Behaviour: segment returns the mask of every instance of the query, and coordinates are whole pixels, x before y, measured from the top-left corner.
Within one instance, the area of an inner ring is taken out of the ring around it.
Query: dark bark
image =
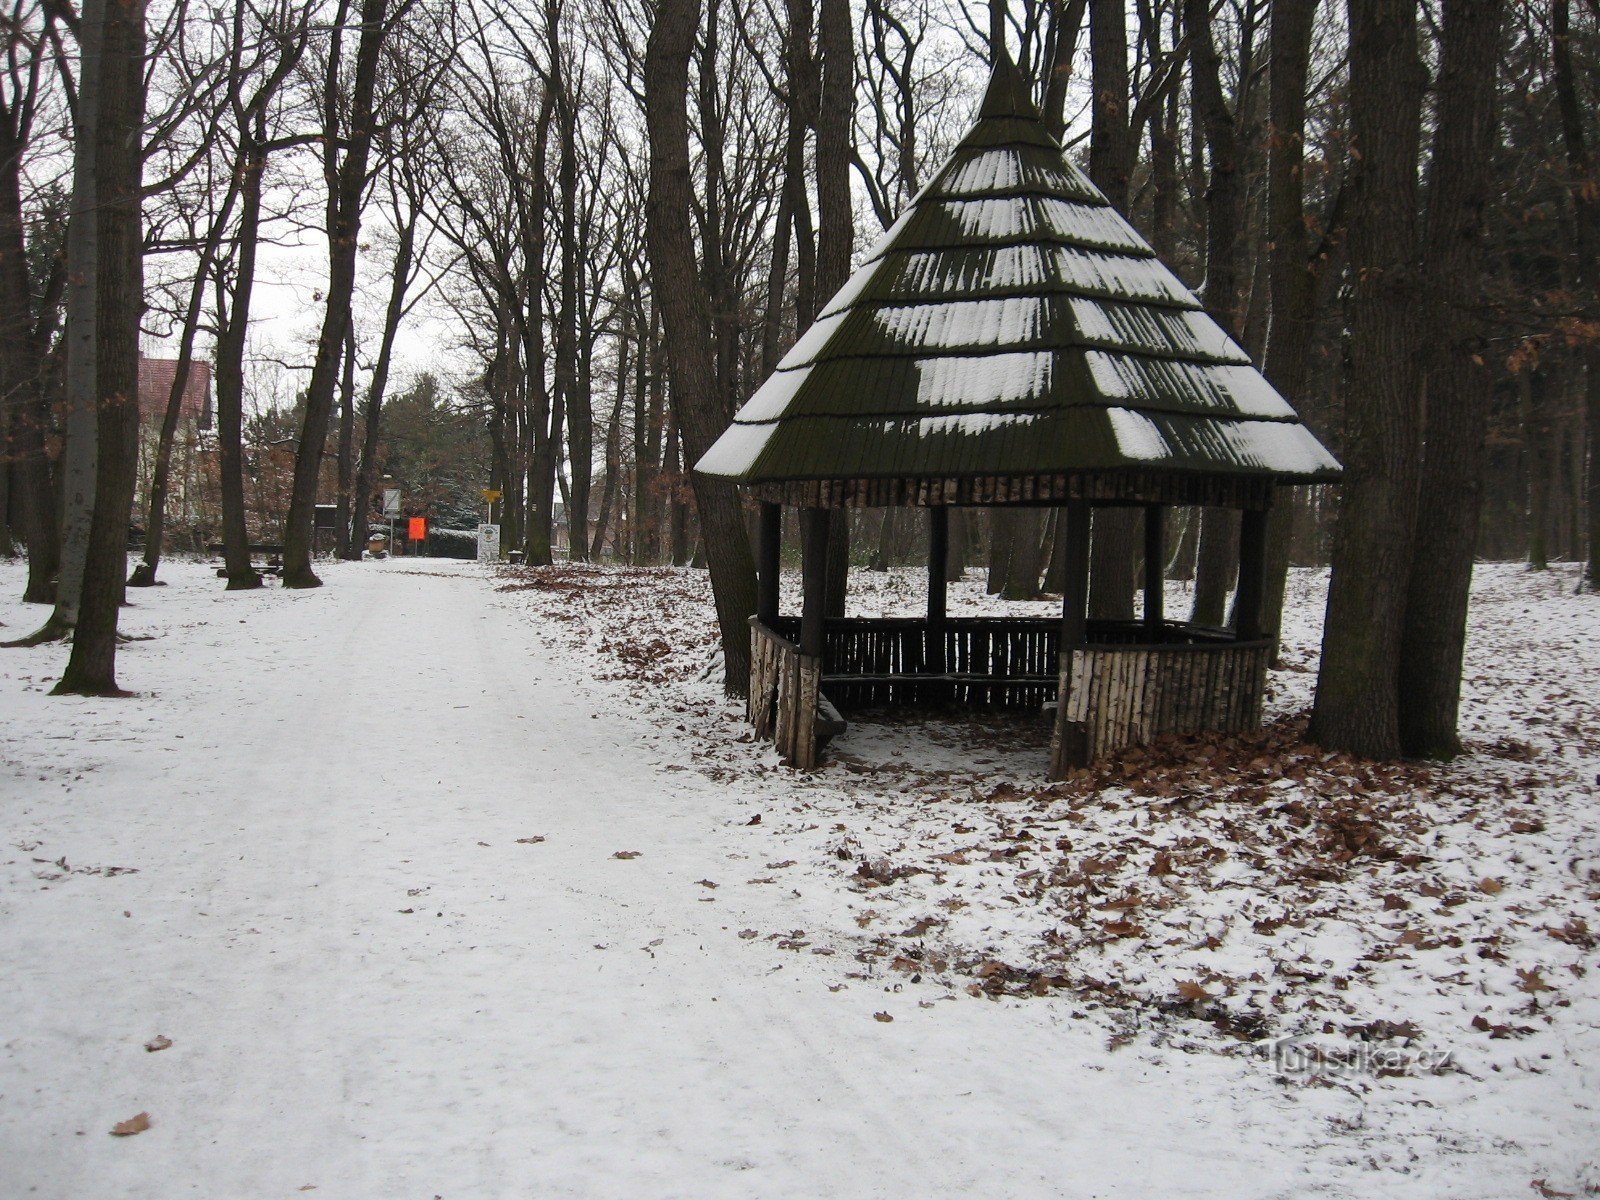
[[[601,558],[616,506],[622,471],[621,443],[622,421],[628,398],[630,373],[627,355],[628,343],[625,335],[618,340],[618,356],[613,407],[606,433],[605,452],[605,479],[599,512],[589,550],[589,557],[596,560]],[[617,548],[614,543],[614,557],[620,557]]]
[[[1572,59],[1569,0],[1551,0],[1552,62],[1573,210],[1578,288],[1591,311],[1600,312],[1600,179],[1588,139]],[[1585,587],[1600,592],[1600,347],[1592,333],[1579,350],[1584,370],[1584,417],[1587,465],[1587,527],[1584,533]]]
[[[523,362],[527,373],[528,416],[526,437],[527,507],[524,530],[525,561],[530,565],[549,565],[553,560],[552,550],[556,462],[561,426],[562,393],[547,386],[545,368],[545,217],[548,201],[547,166],[549,135],[555,116],[554,99],[546,90],[535,125],[532,174],[526,203],[518,207],[526,276],[526,313],[521,320]]]
[[[1240,521],[1239,513],[1231,509],[1208,507],[1199,510],[1197,553],[1191,620],[1197,624],[1220,627],[1226,623],[1228,597],[1237,576]]]
[[[329,260],[326,308],[308,385],[284,540],[283,586],[302,589],[321,585],[312,567],[314,509],[342,354],[349,327],[362,210],[374,124],[373,101],[379,58],[387,31],[388,0],[361,0],[360,27],[350,98],[350,121],[341,138],[342,155],[331,142],[323,148],[328,162],[338,164],[328,169],[330,195],[328,230]],[[336,65],[325,84],[331,96],[338,90]],[[335,133],[335,119],[325,118],[325,134],[331,139]]]
[[[94,393],[98,428],[95,497],[71,655],[53,694],[121,695],[115,676],[118,613],[123,600],[128,526],[135,481],[139,413],[137,396],[139,324],[143,307],[141,189],[145,9],[143,0],[86,0],[81,25],[82,69],[74,175],[74,224],[87,226],[69,245],[69,274],[93,274],[94,294],[91,312],[75,311],[72,319],[90,318],[96,326],[88,380],[69,380],[69,396]]]
[[[356,346],[353,325],[347,332],[339,392],[339,419],[336,460],[335,533],[335,556],[342,560],[351,559],[351,514],[354,466],[355,387]]]
[[[261,214],[263,176],[267,162],[260,116],[242,122],[239,129],[240,145],[237,169],[241,194],[238,246],[231,290],[219,286],[219,324],[215,368],[216,406],[225,572],[228,590],[259,588],[263,579],[251,566],[243,477],[243,359],[252,298]]]
[[[551,87],[558,141],[559,239],[559,304],[556,323],[554,378],[556,393],[567,429],[570,483],[567,507],[569,559],[582,562],[588,558],[588,525],[592,475],[593,435],[592,400],[586,388],[580,387],[578,360],[578,279],[580,267],[577,222],[578,194],[577,169],[577,110],[575,98],[570,92],[560,46],[556,41],[559,24],[553,14],[550,20],[551,52]]]
[[[818,205],[816,293],[825,304],[849,279],[854,233],[850,186],[851,130],[854,118],[854,58],[849,0],[820,0],[818,12],[818,40],[821,70],[815,158]],[[830,618],[845,615],[850,553],[850,524],[847,510],[834,510],[829,520],[825,611]]]
[[[1414,541],[1419,455],[1420,338],[1416,260],[1417,171],[1424,72],[1417,53],[1417,0],[1349,0],[1351,125],[1353,153],[1348,244],[1350,282],[1345,461],[1320,670],[1309,736],[1323,746],[1379,760],[1400,754],[1397,677],[1406,585]]]
[[[649,195],[646,230],[654,294],[673,298],[663,309],[667,361],[672,380],[673,411],[690,467],[706,452],[725,427],[727,418],[716,401],[709,307],[696,266],[694,241],[689,216],[693,201],[687,106],[688,71],[700,16],[699,0],[660,0],[647,45],[644,66],[646,126],[650,151]],[[756,609],[756,582],[753,558],[736,493],[731,484],[694,473],[692,477],[723,647],[725,688],[730,695],[744,695],[748,688],[749,650],[747,619]]]
[[[1219,58],[1213,33],[1209,0],[1184,0],[1183,23],[1191,47],[1192,85],[1197,120],[1203,128],[1208,164],[1205,204],[1205,278],[1201,297],[1211,315],[1235,340],[1241,337],[1243,324],[1239,272],[1242,201],[1237,123],[1222,90]],[[1238,568],[1239,518],[1232,510],[1204,509],[1199,529],[1198,558],[1192,618],[1198,624],[1220,626],[1225,623],[1227,599]]]
[[[1063,136],[1066,124],[1066,102],[1072,78],[1073,62],[1087,7],[1087,0],[1060,0],[1050,6],[1049,55],[1045,62],[1046,73],[1041,109],[1047,129],[1058,139]]]
[[[27,544],[29,569],[23,600],[30,603],[53,603],[60,553],[57,504],[45,442],[50,415],[43,379],[44,365],[34,333],[34,321],[27,269],[27,255],[20,175],[24,149],[22,129],[28,115],[13,109],[4,95],[0,94],[0,187],[0,403],[9,414],[4,447],[11,467],[11,488],[17,531]]]
[[[1492,384],[1485,333],[1473,312],[1483,291],[1485,216],[1492,197],[1496,86],[1501,0],[1444,0],[1438,83],[1437,125],[1430,162],[1423,247],[1428,318],[1423,460],[1415,549],[1412,556],[1400,653],[1400,732],[1402,749],[1409,757],[1450,758],[1461,751],[1457,728],[1469,593],[1482,499],[1484,452]]]
[[[1263,372],[1289,403],[1299,409],[1306,399],[1319,260],[1313,259],[1305,222],[1304,146],[1310,46],[1317,0],[1276,0],[1271,10],[1270,33],[1267,249],[1270,296],[1269,326]],[[1282,489],[1269,515],[1263,620],[1267,636],[1277,642],[1285,598],[1294,503]]]
[[[1089,175],[1115,208],[1125,215],[1129,212],[1129,190],[1136,149],[1131,121],[1126,14],[1124,0],[1090,0],[1089,9],[1092,101]],[[1099,508],[1094,511],[1091,551],[1089,614],[1096,619],[1129,619],[1133,616],[1139,536],[1137,511],[1127,508]]]

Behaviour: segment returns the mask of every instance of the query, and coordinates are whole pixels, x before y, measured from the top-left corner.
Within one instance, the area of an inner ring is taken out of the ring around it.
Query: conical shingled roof
[[[972,129],[697,465],[699,471],[745,483],[880,478],[920,479],[1138,471],[1257,476],[1287,483],[1336,480],[1341,467],[1154,251],[1066,156],[1048,132],[1016,68],[1000,59]]]

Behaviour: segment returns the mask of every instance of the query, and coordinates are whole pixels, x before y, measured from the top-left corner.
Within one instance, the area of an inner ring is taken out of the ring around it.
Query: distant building
[[[158,430],[165,413],[178,364],[175,359],[140,356],[138,375],[138,396],[142,424],[151,423]],[[210,363],[197,360],[191,362],[180,409],[180,421],[191,423],[194,429],[206,431],[214,427],[211,394],[212,369]]]
[[[214,534],[219,521],[214,442],[206,435],[213,429],[212,364],[197,359],[190,364],[181,402],[170,462],[166,503],[166,528],[168,549],[200,550]],[[142,533],[148,517],[153,474],[162,425],[178,365],[175,359],[140,356],[138,371],[138,397],[140,416],[138,472],[132,519],[137,534]]]

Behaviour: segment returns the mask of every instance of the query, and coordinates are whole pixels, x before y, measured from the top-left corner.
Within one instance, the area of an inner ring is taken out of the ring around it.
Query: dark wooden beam
[[[945,670],[945,638],[944,625],[947,613],[947,573],[949,542],[949,509],[944,506],[931,506],[929,510],[929,546],[927,580],[927,602],[928,622],[927,645],[927,665],[930,672],[941,673]]]
[[[777,503],[762,502],[759,507],[758,546],[758,606],[757,615],[760,621],[770,629],[775,625],[780,612],[780,575],[782,508]]]
[[[1264,637],[1264,600],[1266,588],[1267,553],[1267,509],[1244,511],[1241,522],[1239,582],[1235,602],[1235,629],[1237,638],[1242,641],[1253,641]]]
[[[1065,507],[1065,517],[1062,633],[1060,647],[1061,676],[1057,699],[1056,727],[1052,745],[1051,779],[1063,779],[1072,768],[1088,765],[1090,754],[1088,731],[1084,723],[1068,720],[1070,669],[1074,652],[1086,644],[1090,565],[1091,505],[1087,500],[1071,500]]]
[[[1160,632],[1164,619],[1164,590],[1165,548],[1164,529],[1165,507],[1151,504],[1144,509],[1144,621],[1152,642],[1160,641]]]
[[[1091,505],[1086,501],[1071,501],[1066,506],[1066,531],[1062,637],[1061,650],[1065,653],[1084,643],[1086,635],[1089,576]]]
[[[821,659],[824,647],[824,619],[826,596],[829,521],[829,509],[809,506],[801,511],[803,601],[801,619],[800,651],[803,655]]]

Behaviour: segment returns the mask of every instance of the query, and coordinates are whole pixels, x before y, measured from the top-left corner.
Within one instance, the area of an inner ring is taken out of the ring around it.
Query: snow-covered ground
[[[427,561],[327,566],[323,590],[226,594],[204,565],[166,564],[167,588],[133,594],[119,676],[138,695],[117,701],[49,698],[64,647],[0,652],[0,1196],[99,1197],[834,1196],[1508,1197],[1600,1192],[1600,961],[1599,603],[1572,594],[1572,572],[1480,571],[1465,720],[1472,754],[1448,769],[1350,764],[1299,745],[1293,717],[1311,694],[1320,578],[1302,573],[1266,735],[1163,751],[1050,788],[1039,722],[856,721],[815,775],[786,772],[717,693],[703,578],[687,571],[502,571]],[[860,611],[914,611],[921,598],[912,572],[854,577]],[[21,568],[0,564],[0,636],[31,630],[41,612],[16,604]],[[956,589],[952,612],[986,604],[971,582]],[[124,1138],[109,1129],[142,1112],[151,1128]],[[1306,1038],[1274,1058],[1271,1040]]]

